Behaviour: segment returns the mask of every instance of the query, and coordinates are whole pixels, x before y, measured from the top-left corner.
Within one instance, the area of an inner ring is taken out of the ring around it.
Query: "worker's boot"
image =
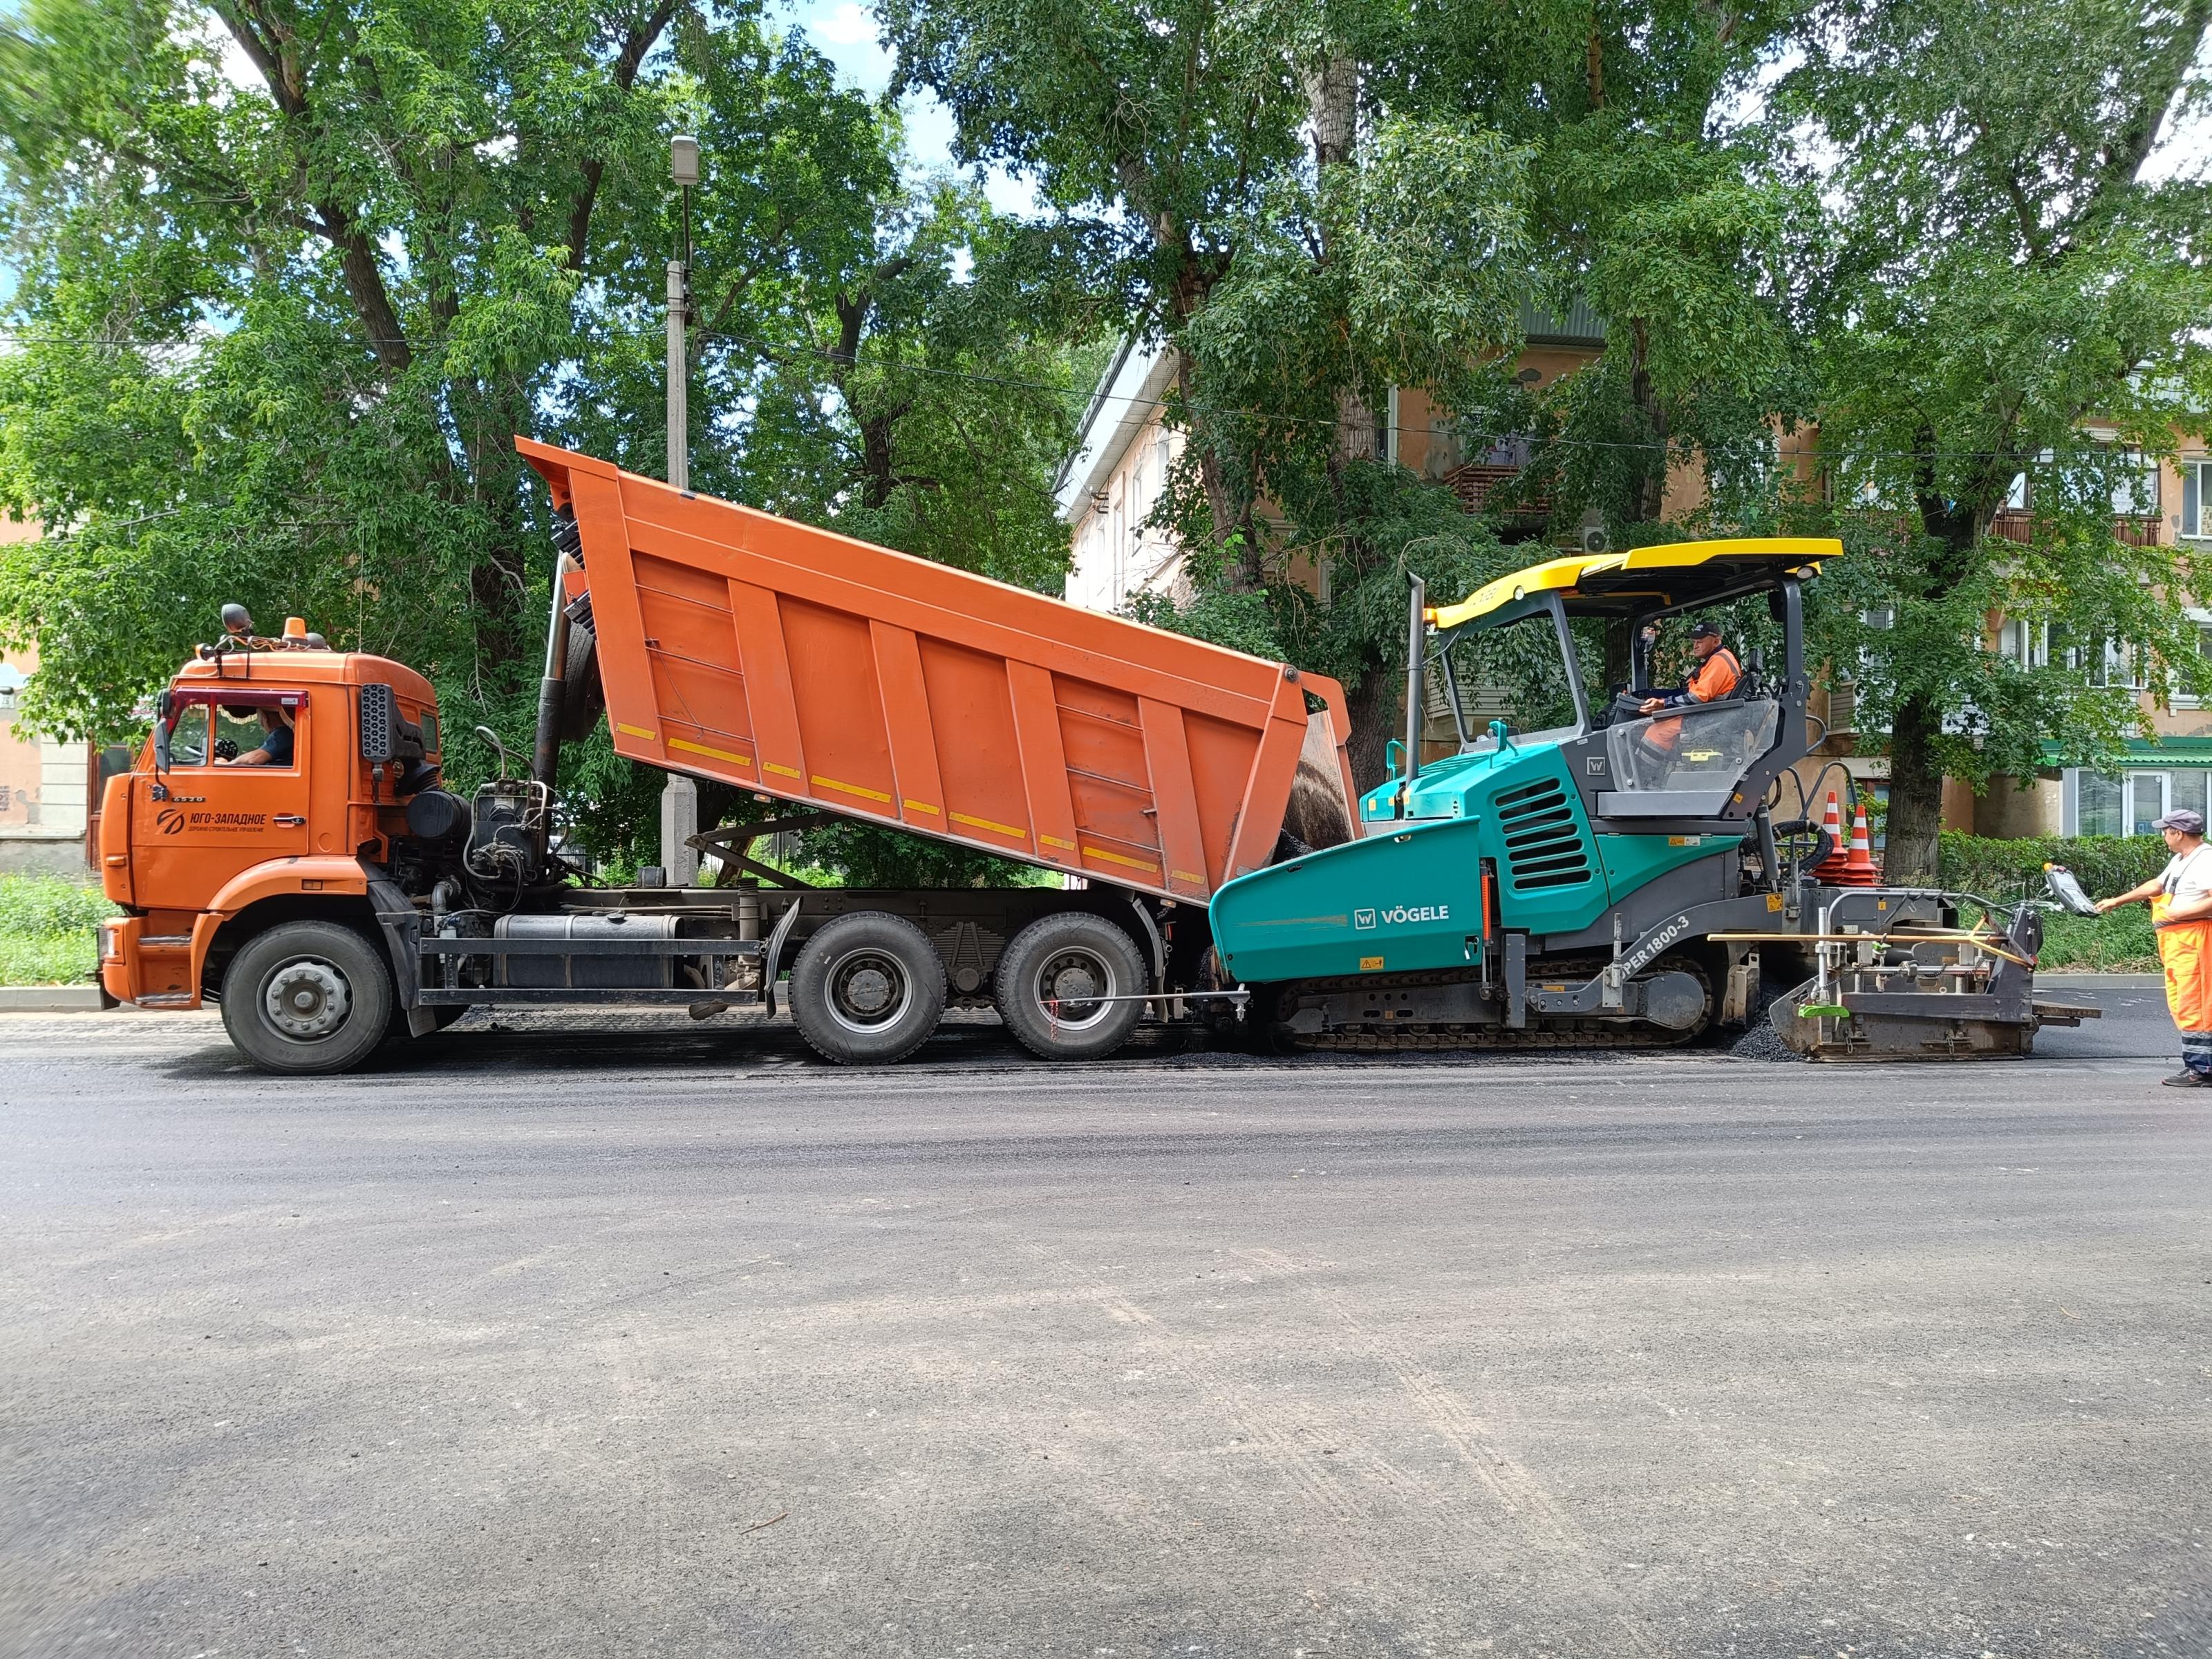
[[[2180,1072],[2162,1080],[2164,1086],[2181,1088],[2212,1088],[2212,1073],[2185,1068]]]

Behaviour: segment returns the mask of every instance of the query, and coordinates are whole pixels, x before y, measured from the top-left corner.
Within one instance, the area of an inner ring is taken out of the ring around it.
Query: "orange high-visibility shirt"
[[[1735,689],[1740,678],[1740,665],[1733,653],[1724,646],[1713,652],[1690,678],[1686,689],[1688,700],[1698,703],[1708,703],[1726,697]]]

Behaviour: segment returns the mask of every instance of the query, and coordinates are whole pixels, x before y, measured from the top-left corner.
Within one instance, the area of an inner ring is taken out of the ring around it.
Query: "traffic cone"
[[[1810,872],[1813,878],[1822,884],[1844,884],[1844,875],[1848,865],[1849,854],[1842,828],[1838,795],[1832,790],[1827,794],[1826,811],[1822,829],[1830,842],[1832,850]]]
[[[1874,886],[1880,884],[1880,872],[1873,859],[1869,825],[1866,806],[1862,799],[1856,807],[1849,854],[1842,873],[1835,878],[1837,884],[1856,886]]]

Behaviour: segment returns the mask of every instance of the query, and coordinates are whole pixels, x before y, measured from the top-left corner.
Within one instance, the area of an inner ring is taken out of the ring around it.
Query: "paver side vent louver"
[[[1510,885],[1522,891],[1581,885],[1593,878],[1591,846],[1572,809],[1562,782],[1547,780],[1501,792],[1494,804],[1504,845]]]

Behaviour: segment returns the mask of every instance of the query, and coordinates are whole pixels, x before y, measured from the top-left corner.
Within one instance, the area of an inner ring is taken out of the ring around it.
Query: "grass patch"
[[[119,913],[99,891],[50,876],[0,876],[0,985],[39,985],[86,981],[97,963],[97,925],[101,920]]]

